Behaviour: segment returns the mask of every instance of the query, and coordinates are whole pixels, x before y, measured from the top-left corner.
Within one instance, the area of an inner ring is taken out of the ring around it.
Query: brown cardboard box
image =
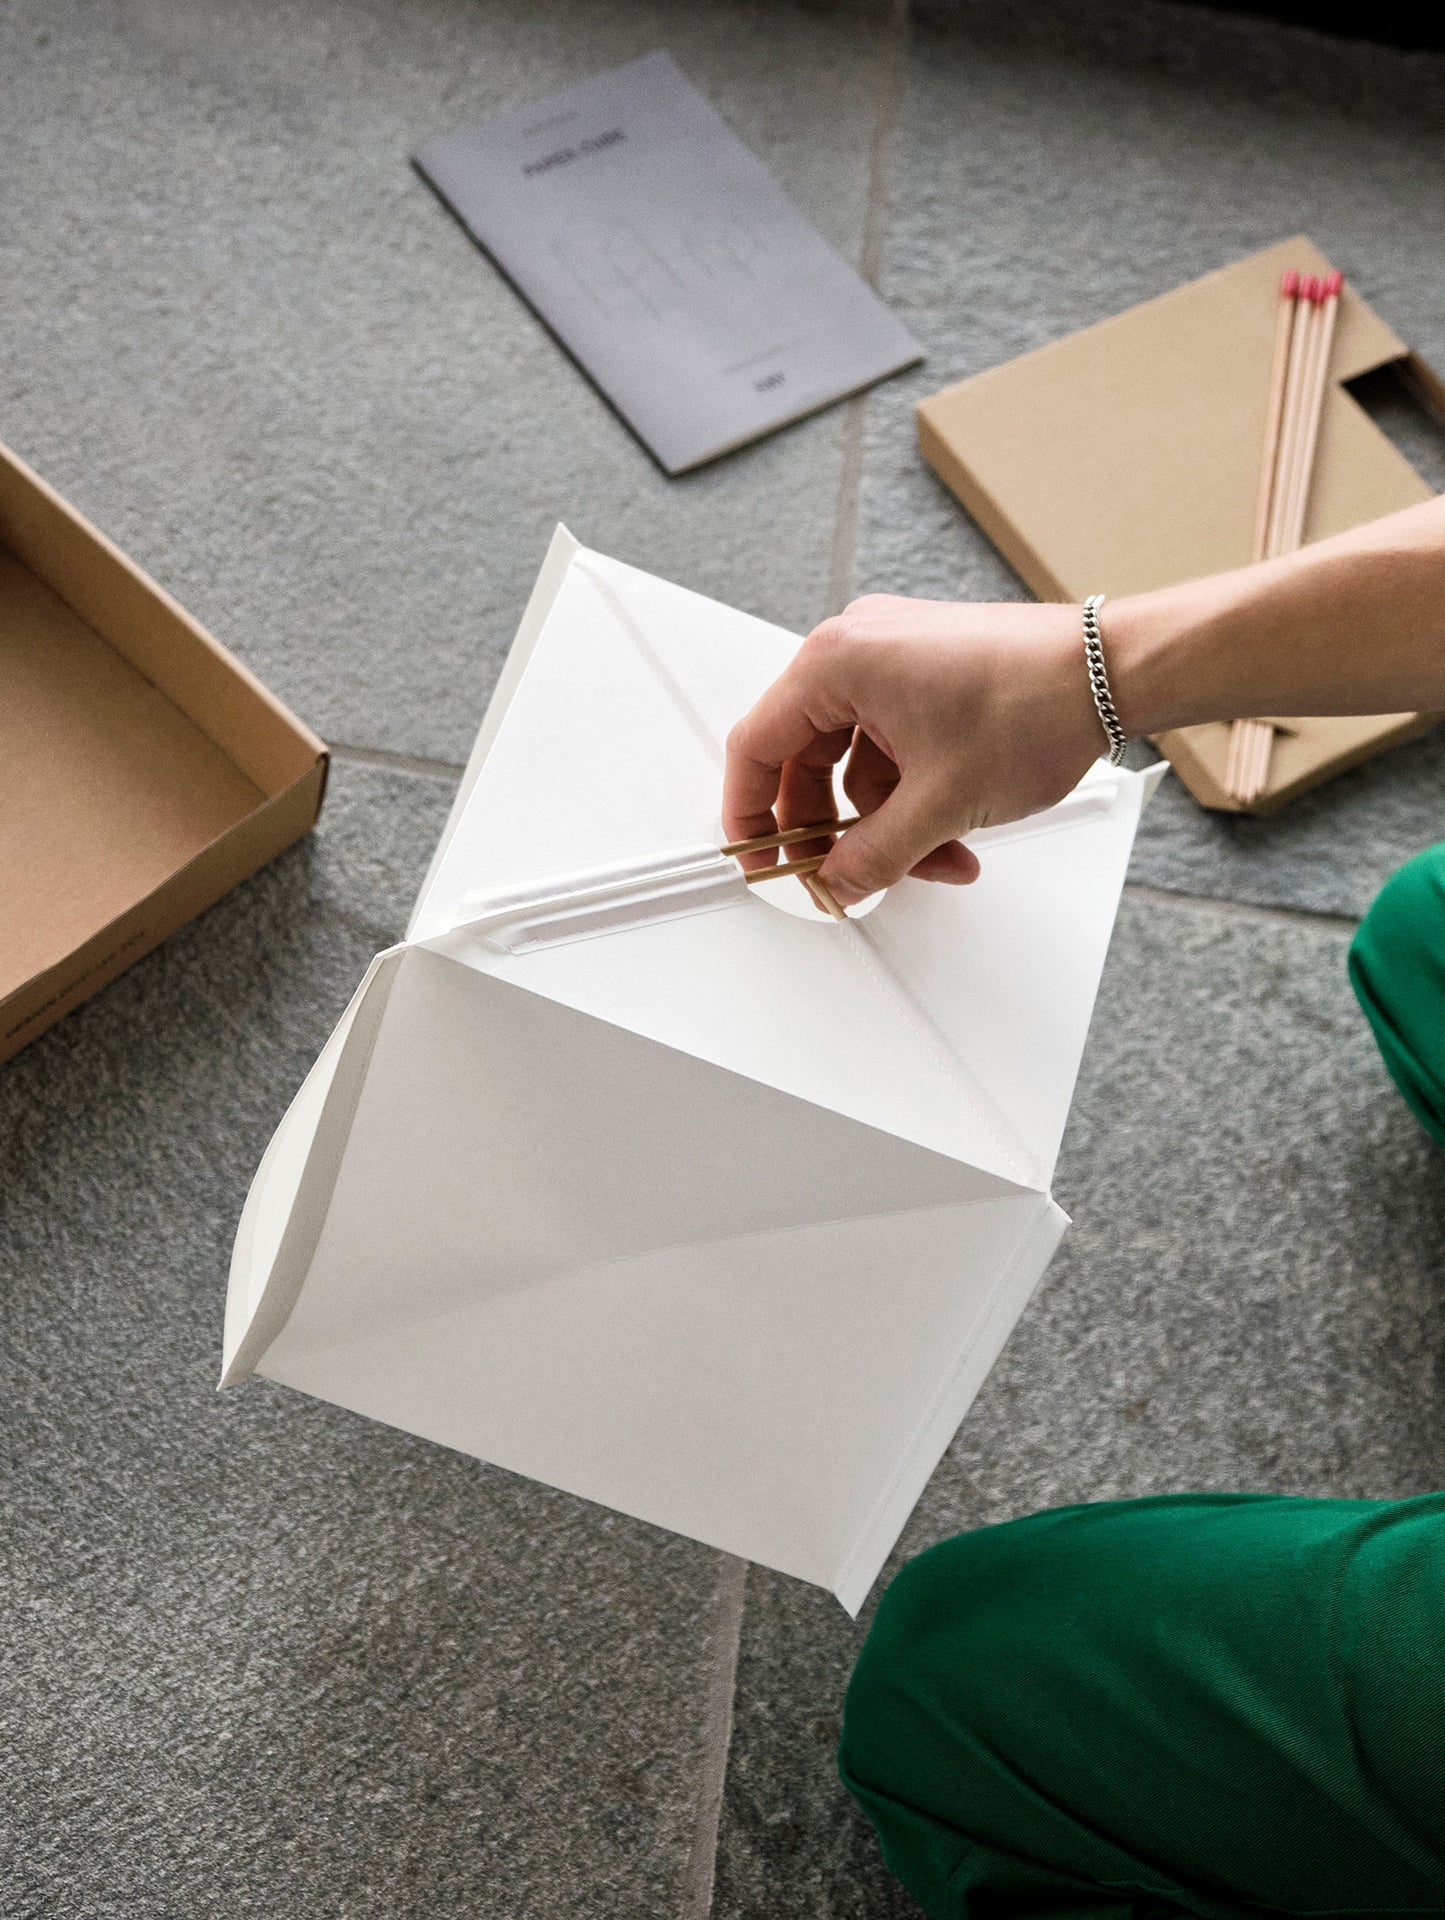
[[[324,747],[257,680],[24,464],[0,446],[0,1061],[11,1055],[309,829],[319,811],[328,766]]]
[[[1286,267],[1323,275],[1330,265],[1308,239],[1298,237],[932,396],[917,407],[921,453],[1040,598],[1077,601],[1096,591],[1118,597],[1241,565],[1250,560],[1280,278]],[[1343,384],[1387,364],[1396,363],[1431,409],[1445,414],[1445,387],[1346,284],[1342,298],[1305,532],[1310,542],[1430,497],[1432,492]],[[1250,812],[1265,812],[1384,748],[1428,729],[1437,715],[1294,719],[1275,745],[1268,789]],[[1241,811],[1222,785],[1229,730],[1224,724],[1172,732],[1157,742],[1196,797],[1209,807]]]

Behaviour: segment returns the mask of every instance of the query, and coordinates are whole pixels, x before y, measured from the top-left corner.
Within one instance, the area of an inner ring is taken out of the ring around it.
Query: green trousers
[[[1182,1495],[1060,1509],[946,1541],[907,1565],[885,1593],[848,1690],[840,1755],[842,1777],[874,1821],[888,1863],[934,1920],[1161,1920],[1166,1916],[1445,1914],[1445,1493],[1397,1502],[1240,1495]],[[1396,874],[1360,927],[1350,957],[1351,977],[1390,1070],[1421,1123],[1445,1145],[1445,845]]]
[[[1358,929],[1349,957],[1350,978],[1388,1069],[1414,1114],[1437,1144],[1445,1145],[1445,842],[1414,858],[1388,881]]]

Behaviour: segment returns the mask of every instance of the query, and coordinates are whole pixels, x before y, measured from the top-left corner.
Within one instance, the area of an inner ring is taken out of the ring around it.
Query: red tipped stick
[[[1276,478],[1267,534],[1266,556],[1274,557],[1285,551],[1284,541],[1290,500],[1291,482],[1299,453],[1302,399],[1307,375],[1314,318],[1318,311],[1318,279],[1308,274],[1301,281],[1290,341],[1289,360],[1280,443],[1277,452]]]
[[[1287,273],[1282,279],[1266,429],[1265,465],[1262,474],[1255,535],[1254,558],[1276,557],[1301,545],[1343,276],[1333,271],[1323,279]],[[1231,797],[1249,806],[1267,787],[1275,729],[1267,722],[1240,719],[1231,728],[1224,783]]]
[[[1309,277],[1305,293],[1311,306],[1302,348],[1303,366],[1289,424],[1288,456],[1282,472],[1283,506],[1278,526],[1275,552],[1282,554],[1295,550],[1299,543],[1297,528],[1301,520],[1300,497],[1306,483],[1306,444],[1309,436],[1310,408],[1316,385],[1323,310],[1323,280]]]
[[[1250,559],[1257,561],[1265,557],[1283,414],[1291,337],[1301,276],[1292,268],[1282,275],[1268,398],[1266,425],[1255,530]]]
[[[1312,344],[1313,350],[1302,405],[1301,435],[1284,550],[1293,551],[1303,544],[1305,521],[1319,432],[1328,385],[1329,365],[1343,281],[1336,271],[1319,284],[1318,312]]]

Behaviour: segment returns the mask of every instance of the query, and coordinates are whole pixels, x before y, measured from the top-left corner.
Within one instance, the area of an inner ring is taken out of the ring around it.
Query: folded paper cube
[[[275,1135],[255,1179],[238,1232],[227,1302],[223,1385],[257,1372],[380,1420],[827,1587],[856,1612],[1068,1224],[1048,1191],[1139,813],[1152,777],[1100,768],[1051,813],[976,837],[984,874],[965,890],[904,881],[867,916],[844,923],[778,910],[784,881],[750,889],[713,869],[725,732],[792,658],[795,636],[584,549],[559,529],[493,699],[403,944],[379,955]],[[617,904],[652,864],[668,877],[636,912]]]

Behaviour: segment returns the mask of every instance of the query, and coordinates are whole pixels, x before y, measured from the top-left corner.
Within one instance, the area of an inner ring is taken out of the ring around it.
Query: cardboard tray
[[[307,831],[319,813],[327,771],[326,749],[249,672],[14,455],[0,445],[0,765],[4,770],[0,841],[0,1060],[7,1058]]]
[[[1248,563],[1251,549],[1280,277],[1285,268],[1324,275],[1331,265],[1309,240],[1299,236],[926,399],[917,408],[919,443],[924,457],[1032,590],[1044,600],[1080,601],[1093,591],[1121,597]],[[1350,393],[1345,383],[1389,364],[1397,367],[1429,410],[1445,419],[1445,385],[1345,283],[1305,528],[1307,543],[1432,497],[1432,490]],[[1202,805],[1263,814],[1395,743],[1427,731],[1439,716],[1413,714],[1290,719],[1273,752],[1268,789],[1246,809],[1224,791],[1229,725],[1201,726],[1160,735],[1156,742]]]

